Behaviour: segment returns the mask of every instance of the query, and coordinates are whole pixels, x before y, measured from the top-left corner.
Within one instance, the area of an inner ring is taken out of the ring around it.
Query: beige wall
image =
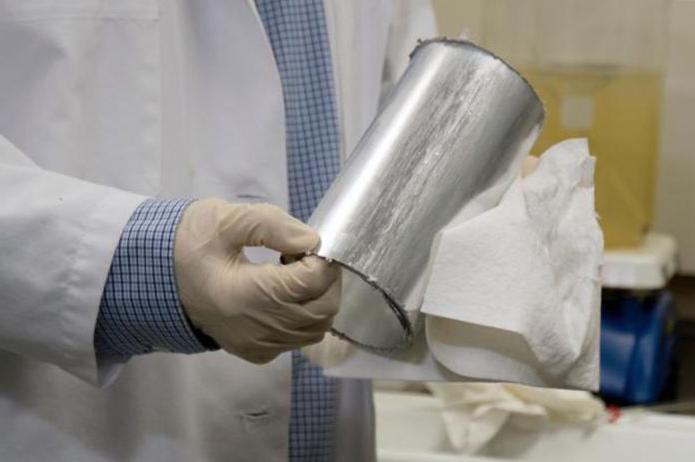
[[[674,235],[677,239],[680,250],[679,254],[682,271],[691,274],[695,274],[695,0],[674,0],[672,7],[671,21],[669,35],[669,55],[667,61],[662,133],[662,147],[660,159],[656,203],[656,228]]]
[[[464,28],[467,36],[474,40],[479,40],[482,29],[483,0],[432,0],[438,25],[440,34],[450,37],[458,37]]]
[[[670,18],[663,113],[662,139],[657,188],[655,229],[675,236],[678,242],[681,272],[695,274],[695,0],[672,0]],[[444,35],[455,37],[464,29],[473,41],[482,39],[484,0],[433,0],[440,32]]]

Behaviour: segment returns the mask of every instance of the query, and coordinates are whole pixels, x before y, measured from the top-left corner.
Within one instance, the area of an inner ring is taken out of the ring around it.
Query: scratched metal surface
[[[383,351],[408,348],[414,337],[413,313],[406,313],[406,306],[426,270],[434,237],[467,203],[499,181],[511,182],[543,123],[544,109],[536,94],[519,74],[498,58],[469,42],[437,39],[421,43],[414,51],[407,69],[378,116],[366,132],[308,222],[320,232],[321,246],[316,254],[339,263],[361,277],[355,282],[352,277],[333,328],[339,335],[365,347]],[[365,303],[363,293],[377,289],[384,298],[380,303]]]

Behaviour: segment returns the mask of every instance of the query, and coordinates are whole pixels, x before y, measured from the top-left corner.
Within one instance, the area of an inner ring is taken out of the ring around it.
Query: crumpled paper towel
[[[455,219],[440,234],[421,310],[425,315],[425,329],[420,332],[412,349],[396,354],[382,354],[355,348],[328,336],[325,342],[308,350],[309,355],[332,376],[433,381],[457,381],[472,380],[517,382],[541,386],[596,389],[598,384],[600,290],[599,267],[602,257],[602,235],[595,215],[593,193],[594,160],[589,154],[586,139],[571,139],[555,145],[542,155],[533,174],[515,181],[497,206],[472,218]]]
[[[441,402],[442,416],[451,447],[458,453],[472,454],[478,452],[509,423],[526,431],[533,429],[541,431],[549,426],[564,424],[582,425],[591,428],[609,421],[609,417],[603,403],[588,392],[530,387],[512,384],[470,383],[460,384],[428,383],[427,387]]]
[[[531,382],[522,378],[538,373],[549,385],[593,389],[598,388],[599,366],[600,264],[602,260],[602,235],[595,216],[593,186],[594,159],[589,155],[586,139],[571,139],[555,145],[543,154],[534,172],[513,184],[496,208],[462,223],[452,223],[443,231],[421,311],[429,315],[426,328],[428,345],[437,361],[456,374],[487,379]]]

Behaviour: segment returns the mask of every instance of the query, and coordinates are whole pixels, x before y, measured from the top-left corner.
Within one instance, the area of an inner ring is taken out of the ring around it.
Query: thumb
[[[239,204],[237,205],[229,205],[233,208],[222,221],[221,235],[227,239],[230,245],[237,247],[250,246],[261,246],[291,255],[303,253],[314,249],[319,246],[320,239],[318,234],[315,230],[298,220],[292,217],[279,207],[268,204]]]
[[[318,298],[328,291],[335,282],[340,279],[340,269],[337,265],[327,262],[320,257],[310,256],[286,265],[279,265],[265,264],[256,266],[261,269],[264,284],[276,299],[291,303],[304,303]],[[337,295],[339,299],[340,290],[338,285]]]

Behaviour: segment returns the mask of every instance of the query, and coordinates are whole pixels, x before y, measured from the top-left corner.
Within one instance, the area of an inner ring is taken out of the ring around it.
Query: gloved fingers
[[[331,327],[333,319],[329,318],[314,322],[310,324],[299,327],[296,326],[296,321],[291,323],[291,326],[283,325],[286,323],[271,326],[267,326],[267,332],[255,340],[255,345],[277,348],[294,349],[315,342],[317,338],[322,337],[327,330]]]
[[[261,246],[275,250],[288,255],[302,254],[318,247],[320,240],[318,233],[313,229],[300,221],[292,217],[279,207],[269,204],[241,204],[235,205],[229,204],[230,208],[228,216],[224,221],[221,231],[222,237],[226,239],[229,245],[237,248],[245,246]]]
[[[256,364],[265,364],[271,361],[284,352],[288,351],[288,349],[274,348],[269,348],[237,349],[224,349],[226,351],[250,362]]]
[[[300,303],[278,302],[277,308],[273,311],[273,316],[279,326],[281,325],[285,329],[293,332],[302,331],[313,332],[317,335],[328,330],[332,326],[333,320],[339,309],[341,297],[341,281],[339,277],[332,283],[324,294],[315,299]]]
[[[287,349],[297,348],[314,343],[320,340],[324,333],[329,330],[333,323],[333,319],[339,307],[341,289],[339,279],[330,286],[328,291],[319,298],[303,304],[295,303],[273,302],[274,306],[263,307],[262,305],[256,308],[253,322],[258,328],[252,330],[260,333],[251,336],[253,345],[271,344],[275,347],[283,347]]]
[[[325,331],[319,332],[307,332],[303,331],[294,333],[302,336],[295,335],[290,341],[284,340],[278,341],[266,340],[262,340],[257,343],[258,347],[272,351],[277,350],[288,351],[298,349],[321,341],[325,335]]]
[[[310,325],[305,326],[301,330],[305,335],[301,343],[297,345],[297,348],[301,348],[322,342],[325,336],[333,325],[334,317],[330,317],[316,322]]]
[[[271,361],[281,354],[290,351],[318,343],[323,340],[324,334],[321,334],[308,337],[301,341],[291,343],[267,341],[257,341],[253,348],[239,349],[231,349],[227,351],[255,364],[264,364]]]
[[[261,339],[277,341],[278,339],[299,346],[304,345],[308,341],[321,336],[331,328],[335,316],[339,308],[340,298],[340,282],[336,281],[325,294],[319,298],[303,304],[292,304],[288,303],[279,305],[272,315],[275,323],[271,326],[267,326],[269,333]]]
[[[533,156],[527,156],[524,160],[522,166],[522,177],[525,177],[531,174],[536,168],[540,158]]]
[[[245,330],[248,337],[244,338],[242,342],[239,341],[239,333],[235,336],[221,335],[213,338],[218,339],[218,344],[224,351],[256,364],[261,364],[269,362],[279,355],[294,348],[293,345],[285,342],[274,342],[262,339],[259,335],[264,329],[259,331],[256,326],[250,325],[246,325]]]
[[[313,322],[309,324],[305,325],[300,328],[302,331],[311,332],[316,335],[319,333],[324,333],[330,330],[334,322],[335,316],[327,316],[322,319]]]
[[[263,351],[265,352],[261,352],[254,354],[252,354],[247,360],[255,364],[260,365],[269,363],[285,351],[269,352]]]
[[[341,296],[341,282],[339,278],[333,283],[323,295],[313,300],[300,304],[303,311],[302,324],[303,328],[314,325],[320,325],[321,322],[331,322],[326,329],[332,325],[332,320],[339,311]]]
[[[275,265],[263,275],[267,280],[267,287],[274,299],[292,303],[304,303],[318,298],[325,294],[336,281],[340,281],[340,269],[337,265],[329,263],[319,257],[313,256],[308,256],[291,264],[279,266]]]
[[[319,335],[303,343],[300,348],[302,348],[321,343],[325,337],[326,333],[327,332],[324,332]]]

